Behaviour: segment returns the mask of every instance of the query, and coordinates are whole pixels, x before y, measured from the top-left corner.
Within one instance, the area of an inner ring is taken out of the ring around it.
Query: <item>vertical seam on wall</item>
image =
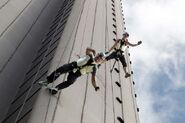
[[[104,94],[105,92],[104,97],[105,95],[104,100],[104,123],[106,123],[106,121],[107,113],[106,115],[107,109],[107,65],[105,62],[105,90]],[[107,0],[103,1],[105,2],[105,52],[107,48],[107,39],[108,41],[107,35],[108,31],[107,30],[108,26],[107,23],[108,25],[107,20]]]
[[[82,44],[80,49],[80,53],[81,55],[81,50],[83,45],[84,39],[84,34],[86,30],[87,22],[88,15],[89,11],[90,2],[89,1],[88,8],[86,18],[84,30],[82,35],[83,35],[82,43],[80,44]]]
[[[94,16],[94,20],[92,32],[91,39],[90,47],[92,47],[92,45],[94,37],[94,31],[95,27],[96,15],[97,10],[98,0],[96,0],[95,12]],[[87,98],[87,91],[85,92],[85,96],[84,101],[83,108],[81,116],[81,123],[83,123],[83,117],[86,103],[86,98],[87,100],[86,96]],[[88,79],[89,75],[88,75],[86,83],[87,83],[87,86],[88,84]],[[88,89],[88,86],[87,87],[86,85],[86,90]]]
[[[6,3],[7,5],[10,1],[11,0],[7,0],[1,7],[0,5],[0,10],[4,7],[6,6]]]
[[[81,114],[80,122],[82,123],[83,121],[83,117],[85,106],[86,101],[87,97],[88,83],[88,76],[87,74],[86,82],[85,93],[83,103]],[[87,20],[87,19],[89,11],[90,2],[89,2],[87,15],[86,16],[86,22]],[[86,27],[86,23],[85,21],[85,26],[83,34],[83,39],[81,40],[84,40],[84,35]],[[80,53],[81,55],[81,50],[82,48],[81,46]],[[82,43],[83,43],[83,42],[82,41]]]
[[[114,92],[112,79],[112,73],[111,76],[111,83],[112,93],[112,97],[113,109],[114,119],[114,123],[115,123],[115,109],[114,104],[115,106],[114,99]],[[109,65],[109,69],[111,69],[111,62]]]
[[[123,102],[123,98],[122,85],[120,88],[121,98],[122,102]],[[122,109],[121,107],[122,115],[123,120],[124,120],[124,116],[123,107],[124,109],[123,103],[121,105]],[[121,84],[121,77],[119,72],[119,81]],[[120,70],[120,63],[118,63],[118,66]]]

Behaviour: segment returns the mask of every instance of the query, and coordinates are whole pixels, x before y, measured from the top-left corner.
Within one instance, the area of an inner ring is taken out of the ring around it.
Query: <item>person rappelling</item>
[[[122,63],[123,69],[125,73],[125,78],[130,77],[130,73],[128,73],[126,68],[127,66],[126,61],[124,55],[124,53],[128,45],[129,46],[134,47],[139,45],[143,42],[142,41],[138,41],[138,43],[137,44],[133,44],[128,41],[128,39],[129,35],[126,31],[123,35],[122,39],[117,39],[114,44],[108,51],[108,55],[106,55],[105,60],[107,61],[113,59],[120,59],[118,60]]]
[[[60,75],[65,73],[69,73],[67,77],[67,80],[61,83],[54,87],[50,87],[48,88],[50,93],[53,94],[55,94],[60,90],[68,87],[76,81],[76,79],[82,75],[91,73],[92,74],[91,78],[92,84],[95,89],[95,91],[99,90],[99,88],[96,84],[96,80],[95,78],[97,69],[99,64],[104,60],[103,58],[103,54],[101,53],[96,54],[95,50],[90,48],[87,48],[86,50],[86,54],[84,57],[80,58],[76,61],[74,61],[70,63],[65,64],[60,67],[54,71],[48,76],[47,76],[46,80],[45,80],[38,82],[39,85],[44,86],[49,86],[47,85],[55,81]]]

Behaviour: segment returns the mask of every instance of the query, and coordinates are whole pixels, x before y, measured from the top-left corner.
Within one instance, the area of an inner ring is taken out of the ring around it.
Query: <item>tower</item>
[[[17,82],[11,98],[6,102],[11,101],[11,103],[7,104],[8,108],[7,112],[4,116],[3,123],[10,123],[14,122],[19,123],[57,123],[61,122],[68,123],[130,123],[139,123],[138,114],[138,110],[135,99],[136,94],[135,94],[133,86],[133,79],[132,77],[125,79],[121,64],[117,61],[115,67],[117,69],[110,73],[114,60],[107,62],[101,66],[96,77],[97,79],[97,83],[100,88],[99,92],[95,92],[91,84],[90,75],[81,77],[72,85],[70,87],[63,90],[55,96],[50,95],[45,88],[42,88],[36,83],[40,80],[44,79],[50,73],[61,65],[77,59],[76,55],[84,56],[86,47],[92,47],[98,52],[105,51],[112,46],[117,38],[121,38],[122,34],[125,30],[124,19],[122,15],[121,1],[117,0],[58,0],[52,1],[39,0],[39,5],[33,0],[28,0],[24,7],[34,7],[31,9],[26,10],[29,12],[36,11],[35,13],[40,13],[33,8],[36,7],[45,6],[39,15],[44,17],[40,20],[39,16],[31,25],[38,24],[32,32],[36,35],[35,37],[38,42],[33,42],[33,39],[25,39],[25,45],[29,48],[29,41],[35,49],[32,51],[23,47],[24,51],[19,47],[15,48],[12,53],[20,53],[28,51],[27,55],[31,54],[28,61],[23,60],[24,65],[20,77],[15,79]],[[22,27],[16,23],[25,23],[28,24],[34,18],[26,17],[25,8],[21,14],[29,21],[25,21],[17,20],[12,34],[8,32],[9,36],[16,35],[16,29]],[[128,67],[128,71],[132,72],[128,48],[125,54]],[[66,76],[67,75],[63,75],[55,81],[51,87],[65,80]],[[4,63],[8,65],[6,62],[13,62],[13,56],[11,55],[4,55],[9,57]],[[46,24],[40,27],[40,31],[36,30],[42,22]],[[2,38],[6,38],[5,34],[1,34]],[[7,65],[4,65],[2,71],[4,71]],[[21,43],[17,43],[17,46],[22,46]],[[8,2],[1,7],[8,5]],[[27,34],[31,32],[31,28]],[[10,42],[14,40],[11,38]],[[19,49],[23,51],[18,52]],[[1,38],[2,41],[6,40]]]

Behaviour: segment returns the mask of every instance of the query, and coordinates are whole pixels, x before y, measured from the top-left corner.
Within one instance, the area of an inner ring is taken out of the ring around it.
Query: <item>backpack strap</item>
[[[78,67],[81,68],[82,68],[86,66],[94,66],[96,64],[92,64],[94,61],[93,56],[89,55],[88,55],[90,58],[87,63],[82,66]]]

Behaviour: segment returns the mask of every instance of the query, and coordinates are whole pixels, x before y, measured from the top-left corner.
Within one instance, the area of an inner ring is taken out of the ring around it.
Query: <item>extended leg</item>
[[[121,63],[122,63],[123,69],[125,73],[125,78],[129,77],[131,75],[127,72],[126,68],[127,66],[126,61],[124,55],[120,55],[118,56]]]
[[[57,69],[58,70],[53,71],[47,78],[47,80],[50,84],[51,83],[57,79],[61,74],[66,73],[71,71],[75,68],[77,68],[77,66],[76,62],[71,62],[73,63],[65,64]]]
[[[115,51],[113,52],[108,56],[104,59],[106,59],[106,61],[117,58],[117,53]]]
[[[60,90],[68,87],[75,82],[77,78],[81,76],[81,73],[78,71],[74,73],[73,72],[69,72],[69,74],[67,78],[67,81],[65,81],[56,86],[57,89]]]

